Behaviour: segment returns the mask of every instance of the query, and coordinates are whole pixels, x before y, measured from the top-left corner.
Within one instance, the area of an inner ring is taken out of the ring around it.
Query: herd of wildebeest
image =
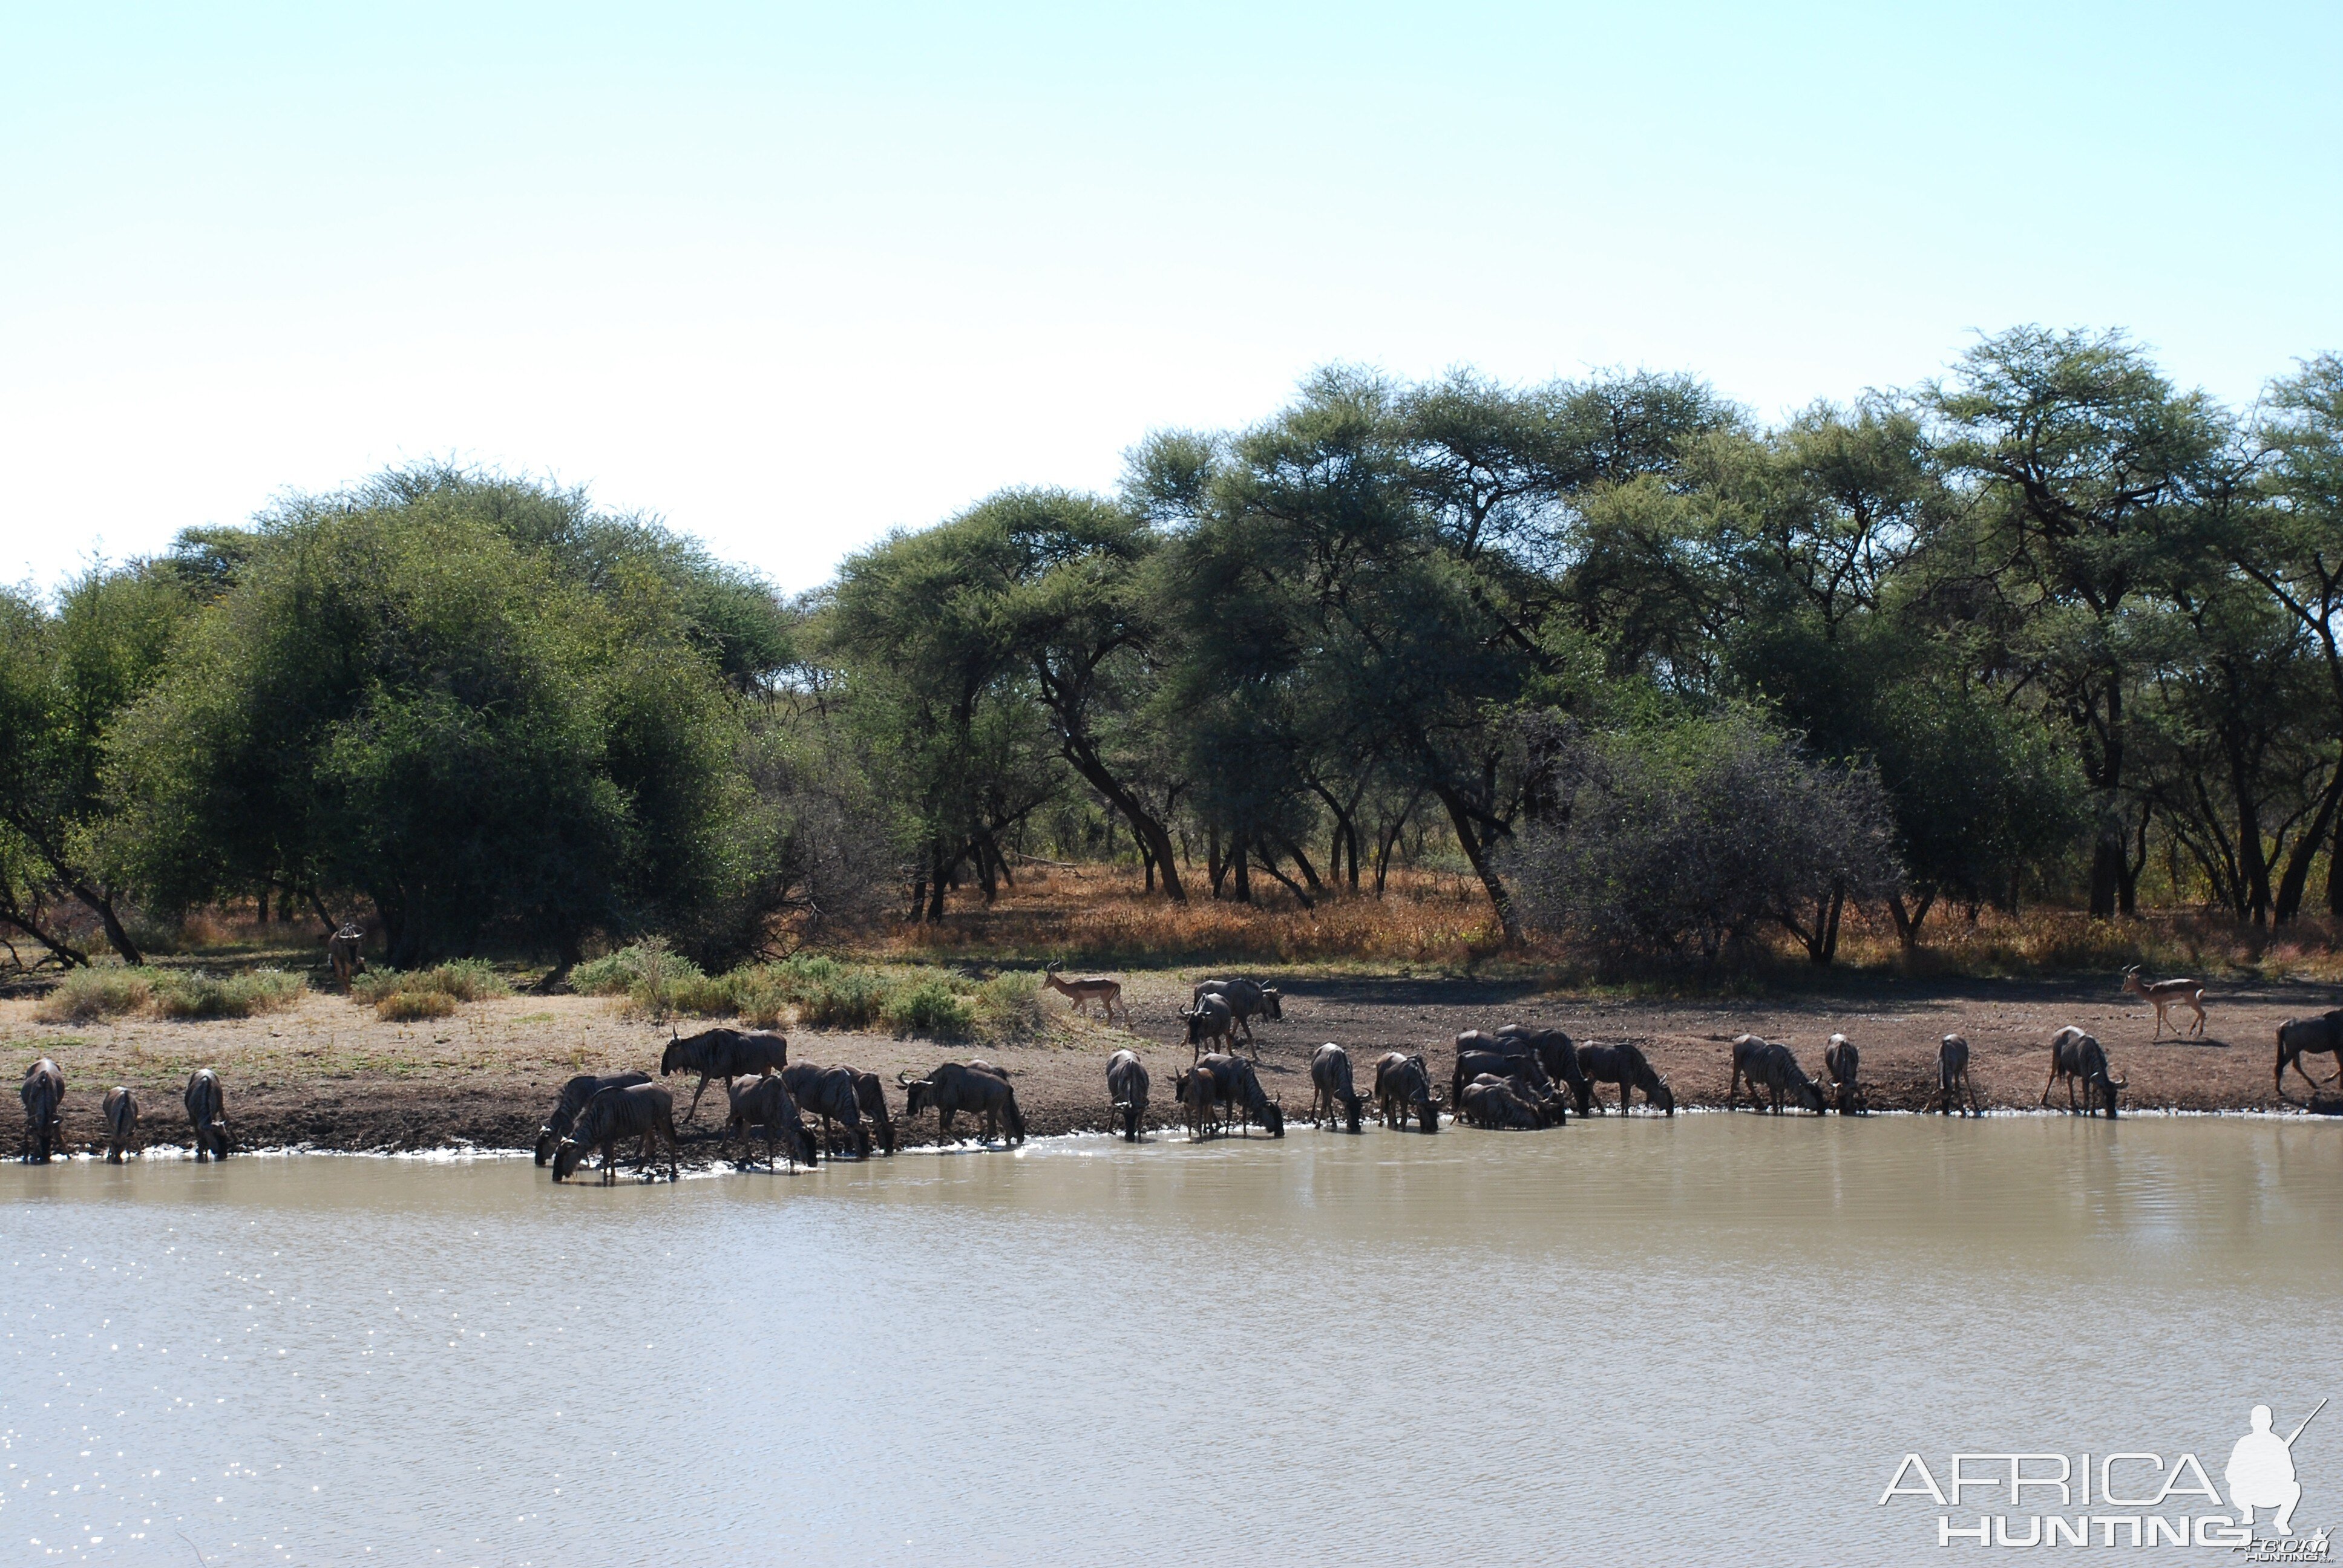
[[[721,1082],[728,1106],[723,1148],[745,1161],[811,1166],[826,1156],[894,1153],[899,1141],[887,1086],[874,1072],[789,1060],[788,1041],[779,1032],[717,1028],[668,1041],[656,1077],[645,1070],[577,1075],[567,1081],[539,1130],[534,1157],[561,1182],[598,1151],[602,1182],[615,1181],[620,1151],[632,1147],[646,1175],[656,1175],[661,1149],[669,1180],[678,1174],[679,1141],[666,1078],[698,1075],[684,1122],[690,1124],[709,1085]],[[1361,1095],[1351,1053],[1329,1041],[1311,1057],[1312,1125],[1360,1133],[1369,1103],[1384,1129],[1438,1132],[1443,1112],[1466,1126],[1501,1131],[1550,1128],[1606,1111],[1602,1091],[1614,1087],[1623,1116],[1639,1094],[1649,1110],[1673,1117],[1677,1102],[1669,1082],[1633,1043],[1580,1044],[1561,1030],[1514,1023],[1458,1034],[1444,1101],[1423,1053],[1387,1050],[1374,1062],[1371,1093]],[[1283,1017],[1279,990],[1249,979],[1198,981],[1182,1018],[1192,1061],[1173,1076],[1172,1100],[1192,1141],[1261,1128],[1274,1139],[1285,1133],[1282,1101],[1262,1085],[1252,1023]],[[1810,1076],[1789,1046],[1746,1033],[1734,1040],[1728,1108],[1737,1108],[1745,1083],[1754,1109],[1863,1115],[1868,1109],[1857,1045],[1842,1033],[1829,1037],[1819,1076]],[[1027,1131],[1008,1071],[978,1059],[943,1063],[920,1079],[897,1074],[906,1120],[934,1111],[941,1136],[958,1142],[957,1118],[980,1122],[983,1141],[1022,1143]],[[2056,1031],[2041,1106],[2063,1079],[2070,1113],[2114,1117],[2127,1080],[2112,1077],[2106,1050],[2093,1036],[2072,1025]],[[2315,1110],[2343,1110],[2302,1067],[2304,1055],[2333,1055],[2343,1090],[2343,1009],[2279,1025],[2275,1080],[2281,1099],[2289,1065],[2311,1088]],[[66,1081],[56,1062],[42,1057],[24,1079],[25,1161],[42,1163],[64,1151],[60,1119]],[[232,1142],[219,1076],[207,1067],[190,1075],[182,1098],[197,1161],[226,1158]],[[1117,1131],[1138,1142],[1146,1125],[1153,1082],[1137,1051],[1124,1048],[1110,1057],[1104,1077]],[[1925,1109],[1942,1114],[1981,1115],[1966,1039],[1947,1033],[1939,1043],[1936,1090]],[[116,1084],[102,1099],[106,1159],[119,1163],[136,1138],[142,1109],[132,1089]],[[2160,1035],[2167,998],[2195,1008],[2197,1033],[2205,1028],[2200,988],[2192,981],[2146,985],[2127,975],[2126,988],[2156,1001]],[[1112,1010],[1121,984],[1102,976],[1066,982],[1050,978],[1078,1010],[1094,1000]]]

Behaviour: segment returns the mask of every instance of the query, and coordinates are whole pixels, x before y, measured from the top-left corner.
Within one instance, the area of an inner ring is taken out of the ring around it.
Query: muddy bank
[[[1444,1085],[1456,1032],[1522,1019],[1567,1030],[1583,1040],[1634,1042],[1647,1053],[1687,1106],[1722,1106],[1730,1082],[1729,1040],[1745,1030],[1787,1042],[1817,1075],[1824,1040],[1839,1030],[1858,1042],[1874,1107],[1918,1110],[1933,1093],[1936,1043],[1947,1031],[1970,1040],[1976,1089],[1991,1107],[2034,1107],[2044,1091],[2051,1032],[2072,1022],[2105,1043],[2129,1109],[2285,1110],[2271,1083],[2278,1022],[2343,1003],[2325,988],[2295,985],[2210,991],[2206,1039],[2152,1041],[2153,1012],[2107,982],[1876,982],[1835,994],[1745,1001],[1604,1001],[1538,994],[1526,986],[1465,981],[1341,978],[1288,980],[1285,1020],[1260,1028],[1263,1082],[1298,1116],[1309,1101],[1308,1055],[1322,1040],[1343,1043],[1364,1070],[1383,1050],[1422,1050]],[[235,1021],[39,1024],[28,1000],[0,1002],[0,1039],[11,1073],[46,1053],[68,1074],[65,1132],[75,1149],[99,1139],[98,1101],[114,1082],[138,1090],[150,1138],[185,1141],[179,1091],[193,1067],[209,1064],[223,1074],[238,1142],[355,1151],[527,1146],[562,1080],[579,1070],[655,1070],[667,1028],[625,1019],[600,999],[520,997],[474,1004],[449,1020],[393,1025],[337,996],[312,995],[289,1013]],[[1178,1018],[1191,976],[1129,976],[1130,1025],[1061,1020],[1062,1002],[1048,999],[1053,1024],[1043,1040],[976,1049],[868,1034],[790,1030],[793,1060],[849,1064],[889,1078],[979,1052],[1009,1070],[1034,1134],[1105,1129],[1104,1060],[1116,1048],[1134,1046],[1157,1077],[1157,1122],[1168,1121],[1169,1074],[1189,1060]],[[712,1087],[689,1133],[721,1128],[721,1090]],[[931,1117],[904,1133],[913,1142],[934,1141]],[[2336,1076],[2330,1058],[2312,1063],[2322,1085]],[[689,1104],[691,1080],[679,1080],[679,1114]],[[2288,1092],[2307,1099],[2307,1088],[2289,1072]]]

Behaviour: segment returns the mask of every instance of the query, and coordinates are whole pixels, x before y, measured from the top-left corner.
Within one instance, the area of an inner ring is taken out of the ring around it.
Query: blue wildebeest
[[[1217,995],[1207,995],[1197,1000],[1193,1009],[1177,1014],[1186,1024],[1186,1042],[1192,1045],[1192,1064],[1202,1057],[1206,1043],[1232,1048],[1233,1013],[1227,1000]]]
[[[1938,1108],[1940,1114],[1950,1114],[1956,1104],[1966,1099],[1960,1112],[1964,1116],[1981,1114],[1970,1075],[1970,1047],[1965,1038],[1956,1033],[1947,1033],[1940,1041],[1938,1066],[1939,1073]]]
[[[1759,1098],[1760,1089],[1770,1093],[1772,1113],[1780,1115],[1785,1094],[1818,1116],[1826,1112],[1826,1099],[1821,1087],[1807,1076],[1788,1047],[1745,1033],[1735,1040],[1733,1046],[1733,1080],[1728,1097],[1728,1108],[1736,1104],[1741,1083],[1746,1079],[1755,1108],[1766,1109]]]
[[[547,1165],[561,1138],[568,1133],[580,1110],[594,1094],[606,1088],[621,1088],[652,1081],[649,1074],[639,1071],[631,1070],[608,1074],[578,1074],[565,1082],[555,1105],[540,1127],[534,1151],[535,1163],[540,1167]]]
[[[61,1069],[53,1060],[43,1056],[28,1069],[20,1091],[26,1118],[22,1153],[25,1162],[47,1162],[55,1152],[62,1151],[61,1109],[66,1083]]]
[[[1411,1114],[1416,1119],[1420,1130],[1427,1134],[1438,1131],[1439,1105],[1433,1093],[1431,1081],[1423,1058],[1392,1050],[1378,1060],[1373,1093],[1386,1129],[1403,1130]]]
[[[1568,1113],[1539,1053],[1521,1036],[1493,1036],[1478,1030],[1467,1030],[1455,1037],[1456,1057],[1452,1077],[1451,1102],[1460,1107],[1464,1086],[1477,1076],[1487,1075],[1520,1081],[1518,1092],[1540,1111],[1540,1126],[1563,1124]]]
[[[1543,1108],[1523,1094],[1521,1081],[1483,1073],[1465,1085],[1457,1100],[1457,1119],[1484,1130],[1535,1130],[1551,1124]]]
[[[848,1069],[851,1074],[859,1107],[865,1121],[875,1130],[880,1148],[884,1154],[892,1156],[898,1150],[898,1140],[889,1109],[883,1082],[875,1073]]]
[[[833,1127],[843,1128],[851,1141],[855,1159],[868,1158],[872,1141],[863,1124],[860,1098],[855,1070],[843,1067],[822,1067],[806,1062],[786,1066],[779,1074],[801,1113],[821,1119],[825,1151],[835,1151]]]
[[[1199,980],[1192,989],[1192,1007],[1200,1007],[1206,997],[1217,996],[1228,1003],[1234,1026],[1242,1030],[1249,1049],[1253,1040],[1251,1020],[1256,1016],[1282,1021],[1282,997],[1277,989],[1246,979]]]
[[[1139,1141],[1150,1095],[1150,1078],[1144,1066],[1135,1052],[1126,1049],[1117,1050],[1110,1059],[1105,1073],[1111,1101],[1126,1141]]]
[[[107,1162],[121,1163],[126,1150],[136,1134],[139,1115],[139,1107],[135,1093],[127,1086],[116,1085],[107,1091],[102,1101],[101,1112],[107,1133]]]
[[[2331,1054],[2337,1059],[2337,1085],[2343,1088],[2343,1010],[2335,1010],[2313,1018],[2288,1020],[2278,1026],[2277,1032],[2277,1054],[2273,1085],[2279,1098],[2284,1099],[2283,1073],[2290,1063],[2309,1086],[2315,1099],[2319,1095],[2318,1087],[2300,1061],[2303,1055]]]
[[[782,1075],[771,1075],[729,1081],[727,1085],[729,1111],[725,1135],[728,1143],[736,1137],[744,1140],[760,1129],[767,1143],[769,1168],[777,1147],[793,1166],[801,1164],[810,1168],[818,1164],[819,1151],[810,1131],[804,1124],[797,1103]]]
[[[787,1039],[775,1032],[763,1030],[747,1031],[717,1027],[689,1037],[672,1038],[663,1052],[659,1077],[664,1078],[680,1071],[699,1071],[699,1081],[684,1121],[688,1124],[695,1118],[698,1101],[712,1078],[728,1081],[733,1078],[777,1073],[788,1065]]]
[[[1596,1113],[1604,1109],[1601,1100],[1591,1093],[1594,1084],[1616,1084],[1620,1093],[1620,1113],[1628,1112],[1631,1090],[1642,1091],[1647,1105],[1657,1107],[1672,1118],[1676,1103],[1669,1081],[1653,1070],[1641,1050],[1627,1041],[1613,1045],[1586,1044],[1578,1048],[1579,1065],[1590,1086],[1590,1103]]]
[[[930,1107],[937,1111],[940,1134],[960,1141],[952,1128],[953,1118],[962,1112],[985,1118],[985,1139],[991,1140],[1005,1126],[1011,1143],[1022,1143],[1027,1128],[1007,1079],[978,1063],[946,1063],[936,1068],[923,1080],[911,1080],[907,1073],[899,1073],[899,1083],[907,1092],[907,1116],[914,1119]]]
[[[1238,1113],[1242,1128],[1248,1129],[1257,1119],[1272,1138],[1283,1137],[1283,1119],[1281,1103],[1265,1093],[1251,1061],[1232,1054],[1214,1053],[1204,1056],[1196,1067],[1212,1080],[1215,1101]]]
[[[1182,1119],[1192,1141],[1200,1141],[1212,1136],[1216,1130],[1217,1106],[1216,1082],[1212,1075],[1198,1065],[1179,1071],[1175,1078],[1175,1095],[1182,1109]]]
[[[194,1136],[196,1161],[201,1163],[207,1158],[224,1160],[229,1155],[230,1131],[225,1114],[224,1091],[216,1071],[206,1067],[191,1073],[182,1098]]]
[[[1589,1115],[1593,1087],[1582,1066],[1574,1040],[1564,1030],[1536,1028],[1522,1023],[1508,1023],[1495,1031],[1499,1041],[1517,1041],[1533,1050],[1550,1079],[1570,1089],[1578,1115]]]
[[[1825,1071],[1832,1084],[1835,1109],[1842,1115],[1867,1114],[1867,1101],[1859,1083],[1860,1053],[1855,1044],[1844,1033],[1835,1033],[1829,1039],[1824,1056]]]
[[[605,1090],[591,1097],[579,1112],[569,1132],[557,1146],[552,1163],[552,1181],[566,1181],[589,1150],[600,1148],[602,1185],[614,1184],[616,1148],[621,1139],[639,1139],[639,1161],[649,1171],[659,1141],[667,1146],[669,1181],[678,1179],[677,1136],[672,1116],[672,1098],[666,1089],[652,1082]]]
[[[2051,1089],[2063,1077],[2069,1089],[2070,1114],[2076,1113],[2076,1085],[2080,1081],[2084,1090],[2083,1115],[2096,1115],[2102,1097],[2108,1120],[2117,1119],[2117,1092],[2127,1087],[2127,1080],[2112,1080],[2105,1051],[2097,1039],[2071,1025],[2060,1029],[2051,1040],[2052,1064],[2040,1103],[2046,1108]]]
[[[1337,1043],[1326,1042],[1314,1050],[1311,1066],[1314,1091],[1312,1113],[1312,1125],[1324,1125],[1341,1118],[1350,1133],[1360,1132],[1363,1101],[1354,1090],[1353,1066],[1348,1052]]]

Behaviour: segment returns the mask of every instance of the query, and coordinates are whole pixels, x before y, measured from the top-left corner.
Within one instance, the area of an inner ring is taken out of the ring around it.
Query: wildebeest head
[[[1798,1101],[1804,1108],[1818,1115],[1826,1112],[1827,1102],[1824,1091],[1820,1083],[1810,1079],[1800,1085],[1796,1091]]]
[[[907,1073],[899,1073],[899,1083],[907,1092],[907,1117],[916,1119],[927,1107],[933,1093],[933,1085],[928,1080],[911,1080]]]
[[[564,1181],[577,1168],[585,1152],[585,1148],[573,1138],[565,1138],[559,1141],[552,1155],[552,1180],[557,1182]]]
[[[559,1141],[549,1122],[541,1125],[534,1151],[534,1159],[536,1165],[541,1168],[547,1165],[553,1155]]]
[[[1264,1104],[1261,1112],[1264,1128],[1274,1137],[1282,1138],[1284,1131],[1284,1119],[1281,1101],[1273,1097]]]
[[[684,1065],[679,1061],[679,1049],[682,1044],[679,1032],[671,1029],[671,1037],[662,1054],[660,1071],[662,1077],[672,1075]]]
[[[1268,1019],[1282,1021],[1282,1008],[1280,992],[1274,987],[1262,987],[1260,991],[1262,1014]]]
[[[1659,1106],[1667,1116],[1674,1116],[1677,1104],[1670,1083],[1664,1076],[1657,1076],[1646,1096],[1647,1102]]]

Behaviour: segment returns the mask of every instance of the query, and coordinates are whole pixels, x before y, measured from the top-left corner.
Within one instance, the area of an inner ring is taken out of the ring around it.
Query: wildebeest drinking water
[[[1538,1110],[1540,1126],[1564,1124],[1568,1113],[1539,1053],[1521,1036],[1493,1036],[1478,1030],[1466,1030],[1456,1037],[1451,1100],[1461,1111],[1463,1088],[1476,1077],[1485,1075],[1517,1081],[1519,1087],[1513,1091]]]
[[[116,1085],[107,1091],[102,1101],[101,1111],[107,1135],[107,1162],[121,1163],[126,1151],[136,1134],[140,1109],[134,1091],[126,1086]]]
[[[588,1151],[598,1147],[602,1159],[602,1185],[614,1184],[616,1148],[620,1141],[630,1138],[639,1140],[639,1161],[648,1170],[651,1167],[657,1143],[665,1142],[669,1180],[678,1179],[678,1141],[672,1116],[672,1096],[663,1088],[652,1082],[605,1090],[592,1096],[581,1110],[568,1134],[557,1146],[552,1163],[552,1181],[564,1182]]]
[[[1950,1114],[1956,1102],[1961,1102],[1961,1115],[1981,1114],[1970,1075],[1970,1047],[1965,1038],[1956,1033],[1947,1033],[1940,1041],[1938,1066],[1939,1078],[1938,1108],[1940,1114]]]
[[[1383,1123],[1388,1129],[1403,1130],[1412,1114],[1423,1132],[1437,1132],[1439,1106],[1432,1092],[1430,1077],[1423,1057],[1392,1050],[1378,1060],[1373,1093]]]
[[[1624,1041],[1612,1045],[1586,1044],[1578,1048],[1579,1065],[1590,1086],[1614,1083],[1620,1091],[1620,1111],[1624,1116],[1629,1108],[1631,1088],[1643,1093],[1647,1105],[1659,1107],[1666,1116],[1673,1117],[1676,1105],[1670,1082],[1654,1070],[1638,1047]],[[1602,1101],[1590,1093],[1591,1107],[1598,1112],[1603,1109]]]
[[[780,1071],[788,1064],[786,1038],[771,1031],[715,1028],[689,1037],[672,1038],[663,1052],[659,1077],[664,1078],[679,1072],[698,1071],[699,1081],[684,1121],[688,1125],[696,1116],[697,1104],[711,1078],[727,1081],[735,1077],[759,1076]]]
[[[1592,1085],[1582,1067],[1575,1041],[1564,1030],[1536,1028],[1519,1022],[1502,1025],[1495,1034],[1498,1041],[1517,1044],[1534,1052],[1549,1078],[1557,1084],[1569,1087],[1576,1112],[1583,1117],[1590,1113]]]
[[[622,1088],[652,1081],[649,1074],[630,1070],[612,1074],[577,1074],[564,1084],[555,1105],[540,1127],[534,1151],[535,1163],[540,1167],[547,1165],[560,1140],[567,1135],[580,1110],[594,1094],[608,1088]]]
[[[2278,1097],[2284,1100],[2283,1073],[2290,1063],[2309,1086],[2315,1100],[2319,1094],[2318,1086],[2300,1062],[2303,1055],[2331,1054],[2337,1059],[2337,1087],[2343,1087],[2343,1010],[2336,1010],[2313,1018],[2288,1020],[2278,1026],[2277,1032],[2277,1054],[2273,1085]]]
[[[62,1070],[53,1060],[42,1057],[29,1067],[19,1093],[26,1114],[22,1155],[25,1161],[46,1163],[61,1147],[61,1108],[66,1084]]]
[[[777,1147],[793,1165],[801,1164],[810,1168],[818,1163],[818,1151],[809,1129],[805,1126],[797,1103],[783,1075],[771,1075],[730,1081],[727,1085],[729,1109],[725,1140],[746,1139],[760,1130],[768,1144],[767,1164],[770,1166]]]
[[[1242,1128],[1258,1121],[1273,1138],[1283,1137],[1282,1106],[1265,1092],[1252,1062],[1232,1054],[1214,1053],[1203,1057],[1195,1068],[1212,1081],[1215,1101],[1238,1111]]]
[[[857,1075],[852,1069],[800,1063],[789,1066],[778,1075],[785,1083],[800,1113],[818,1117],[822,1121],[825,1148],[834,1150],[833,1128],[842,1128],[850,1139],[856,1159],[869,1158],[871,1138],[864,1128]]]
[[[1110,1059],[1105,1073],[1111,1104],[1126,1141],[1139,1141],[1149,1099],[1150,1080],[1145,1067],[1135,1052],[1126,1049],[1117,1050]]]
[[[2046,1108],[2051,1088],[2063,1077],[2069,1090],[2070,1115],[2076,1111],[2076,1085],[2080,1081],[2084,1090],[2083,1115],[2096,1115],[2103,1099],[2108,1120],[2117,1119],[2117,1092],[2127,1087],[2127,1081],[2112,1079],[2104,1050],[2096,1039],[2073,1025],[2060,1029],[2051,1040],[2052,1067],[2039,1104]]]
[[[1363,1101],[1354,1090],[1353,1064],[1347,1051],[1338,1044],[1329,1041],[1317,1048],[1311,1061],[1314,1093],[1311,1118],[1314,1125],[1325,1125],[1340,1118],[1350,1133],[1361,1131]]]
[[[958,1143],[951,1123],[961,1113],[983,1116],[986,1123],[985,1138],[991,1139],[1005,1126],[1011,1143],[1022,1143],[1027,1128],[1007,1079],[972,1063],[946,1063],[936,1068],[923,1080],[911,1080],[907,1073],[899,1073],[899,1083],[907,1092],[907,1116],[915,1119],[926,1109],[937,1111],[940,1133]]]
[[[1728,1107],[1735,1106],[1740,1087],[1745,1079],[1749,1083],[1754,1107],[1766,1109],[1759,1100],[1759,1090],[1769,1091],[1772,1113],[1780,1115],[1785,1094],[1818,1116],[1826,1111],[1826,1100],[1821,1086],[1808,1077],[1788,1047],[1745,1033],[1733,1042],[1733,1080],[1728,1097]]]
[[[1827,1043],[1824,1057],[1825,1071],[1832,1083],[1835,1108],[1841,1115],[1858,1115],[1867,1113],[1867,1101],[1862,1091],[1859,1081],[1860,1054],[1855,1045],[1844,1033],[1834,1033]]]
[[[1552,1124],[1545,1111],[1523,1092],[1522,1080],[1483,1073],[1465,1085],[1457,1098],[1457,1118],[1467,1124],[1486,1130],[1534,1130]]]
[[[224,1090],[216,1072],[206,1067],[190,1074],[182,1098],[195,1141],[196,1159],[200,1163],[207,1158],[224,1160],[229,1155],[230,1131],[225,1113]]]
[[[1212,1135],[1216,1129],[1218,1101],[1215,1079],[1198,1065],[1178,1071],[1175,1080],[1175,1095],[1182,1109],[1183,1122],[1192,1141],[1200,1141]]]

